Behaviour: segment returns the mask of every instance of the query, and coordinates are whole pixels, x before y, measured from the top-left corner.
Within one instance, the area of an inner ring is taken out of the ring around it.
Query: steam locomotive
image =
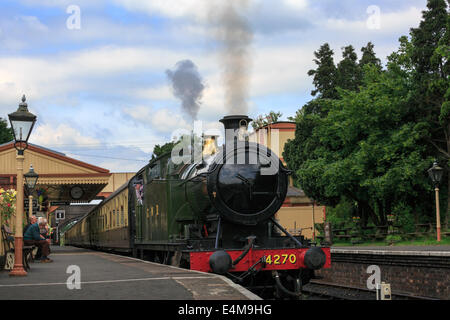
[[[178,161],[180,157],[186,159],[185,149],[166,154],[152,160],[131,179],[73,225],[64,235],[66,244],[102,250],[122,251],[154,261],[206,272],[212,272],[228,276],[233,280],[251,289],[270,290],[280,296],[299,296],[303,285],[314,276],[314,270],[330,267],[330,248],[312,246],[301,236],[293,236],[278,223],[274,216],[284,202],[287,192],[289,171],[272,151],[264,146],[248,141],[247,127],[251,119],[246,116],[232,115],[219,120],[225,125],[225,142],[219,149],[215,135],[203,140],[202,156],[186,163]]]

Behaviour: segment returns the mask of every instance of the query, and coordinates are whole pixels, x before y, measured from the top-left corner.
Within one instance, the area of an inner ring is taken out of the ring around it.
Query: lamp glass
[[[39,176],[38,175],[38,174],[34,172],[34,170],[32,166],[30,166],[30,171],[24,175],[27,186],[29,190],[34,190],[35,187]]]
[[[14,137],[16,142],[27,142],[33,125],[35,121],[26,121],[14,120],[10,119],[11,125],[12,129],[13,127]]]

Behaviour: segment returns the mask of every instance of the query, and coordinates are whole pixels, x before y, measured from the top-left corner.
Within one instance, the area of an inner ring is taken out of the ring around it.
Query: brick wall
[[[381,280],[391,285],[392,293],[405,293],[419,296],[443,299],[450,299],[450,269],[443,267],[413,266],[409,266],[390,264],[382,264],[372,263],[368,264],[334,261],[330,269],[323,269],[315,272],[317,276],[323,277],[323,281],[350,286],[363,288],[367,288],[367,280],[373,274],[366,271],[369,266],[374,264],[380,266],[381,276]]]

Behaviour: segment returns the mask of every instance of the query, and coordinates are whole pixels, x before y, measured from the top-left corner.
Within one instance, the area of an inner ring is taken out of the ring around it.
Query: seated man
[[[50,241],[40,234],[40,228],[44,228],[47,223],[46,219],[39,219],[39,222],[32,225],[27,229],[24,235],[24,245],[37,245],[41,249],[42,255],[40,261],[44,263],[53,262],[53,260],[49,259],[48,256],[50,253]]]
[[[36,223],[38,220],[36,216],[35,215],[31,215],[29,219],[29,223],[25,226],[23,230],[23,234],[25,234],[26,230],[32,225]]]

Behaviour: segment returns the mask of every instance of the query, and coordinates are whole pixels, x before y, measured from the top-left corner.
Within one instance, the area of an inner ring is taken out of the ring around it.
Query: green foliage
[[[12,129],[8,127],[7,121],[4,119],[0,118],[0,144],[2,144],[13,140],[14,139]]]
[[[163,146],[157,145],[156,144],[153,151],[152,160],[166,153],[168,153],[172,151],[177,142],[169,142],[162,145]]]
[[[334,207],[326,207],[326,220],[332,224],[332,226],[337,226],[342,225],[345,227],[352,227],[352,217],[353,203],[345,199],[339,203]]]
[[[366,65],[370,64],[374,65],[380,72],[382,69],[381,61],[380,59],[376,57],[374,50],[374,45],[370,41],[366,46],[361,48],[362,56],[359,62],[359,68],[362,70]]]
[[[318,51],[314,52],[315,57],[314,61],[317,65],[317,69],[309,70],[308,73],[309,76],[313,76],[313,83],[316,89],[311,92],[311,95],[314,96],[318,95],[319,98],[325,98],[323,99],[333,98],[337,97],[336,86],[336,67],[334,63],[333,56],[334,52],[330,48],[328,43],[323,44]]]
[[[394,243],[398,242],[402,240],[402,237],[399,235],[390,235],[386,236],[386,239],[385,239],[387,243]]]
[[[328,205],[337,205],[344,197],[357,202],[363,209],[363,215],[369,216],[375,224],[383,224],[392,202],[417,196],[429,186],[423,171],[427,169],[430,160],[423,156],[426,148],[420,143],[423,136],[422,127],[406,121],[409,109],[405,107],[408,100],[408,88],[404,88],[404,83],[395,75],[380,72],[373,66],[368,66],[366,77],[371,78],[358,92],[339,90],[342,99],[329,101],[323,105],[327,110],[326,116],[320,117],[313,115],[298,115],[296,141],[290,142],[285,150],[285,158],[291,168],[295,168],[297,181],[307,194],[322,203]],[[310,126],[307,133],[303,133],[302,123],[309,122]],[[296,148],[301,150],[299,154],[292,154]]]
[[[357,90],[359,85],[361,81],[361,75],[360,68],[357,62],[357,56],[354,50],[353,46],[349,45],[350,46],[345,47],[342,54],[343,58],[339,63],[337,67],[337,71],[336,82],[337,87],[348,90]]]
[[[395,217],[395,223],[401,226],[402,230],[400,230],[404,233],[411,233],[415,231],[415,219],[412,210],[414,209],[406,203],[402,202],[400,202],[393,207],[392,213]]]
[[[255,130],[263,127],[268,125],[269,124],[277,122],[280,117],[283,116],[281,112],[270,111],[269,113],[264,115],[260,115],[255,119],[252,122],[252,126]]]
[[[450,109],[449,68],[450,18],[445,0],[429,0],[419,27],[411,29],[410,38],[404,36],[399,39],[399,49],[388,57],[387,69],[383,70],[380,61],[375,55],[371,41],[361,49],[362,56],[359,62],[352,46],[343,47],[343,59],[335,68],[332,51],[326,43],[315,53],[317,69],[308,71],[316,88],[312,93],[316,98],[302,107],[292,119],[297,123],[295,137],[286,144],[283,155],[289,167],[295,171],[295,184],[303,189],[308,196],[325,205],[334,207],[326,217],[335,223],[350,217],[341,210],[348,210],[353,215],[360,216],[363,226],[371,222],[377,225],[385,225],[387,214],[394,213],[407,230],[413,228],[415,220],[430,220],[434,214],[432,191],[426,173],[434,158],[450,161]],[[445,197],[450,186],[441,186],[441,194]]]

